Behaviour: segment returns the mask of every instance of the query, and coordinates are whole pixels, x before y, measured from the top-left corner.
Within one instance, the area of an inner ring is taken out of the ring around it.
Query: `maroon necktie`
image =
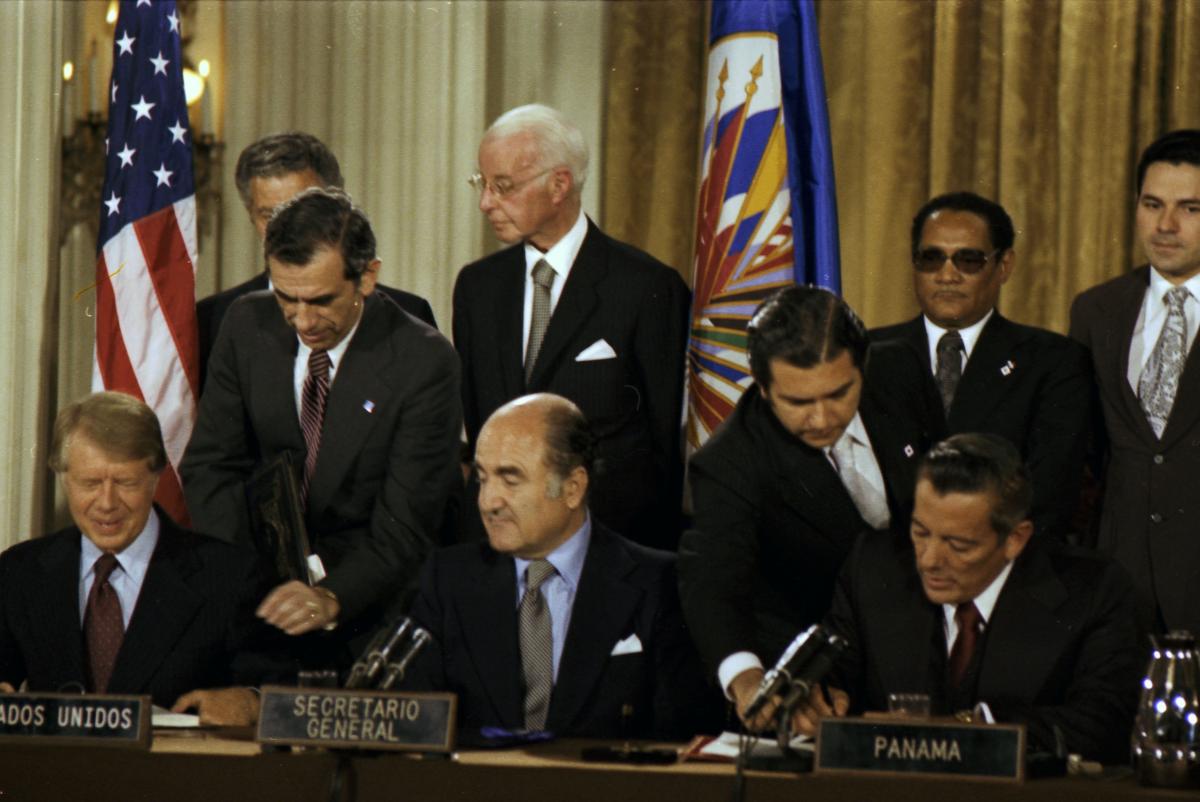
[[[109,581],[110,575],[120,565],[114,555],[105,553],[98,558],[94,566],[94,579],[87,601],[84,618],[84,631],[89,663],[90,691],[97,693],[105,693],[123,639],[124,627],[119,598]]]
[[[959,604],[955,612],[955,619],[958,629],[958,633],[949,656],[947,679],[951,691],[957,690],[961,684],[970,665],[976,649],[982,618],[975,604],[971,601]]]
[[[309,486],[314,472],[320,443],[322,426],[329,389],[329,378],[330,360],[327,350],[313,350],[308,361],[308,374],[302,392],[301,424],[306,446],[306,454],[301,487],[301,504],[306,505]]]

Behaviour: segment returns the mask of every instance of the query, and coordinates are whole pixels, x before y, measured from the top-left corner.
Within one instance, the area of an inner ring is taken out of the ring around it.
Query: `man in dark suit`
[[[180,528],[151,502],[166,458],[159,424],[151,408],[134,398],[116,393],[97,393],[61,410],[54,425],[51,465],[60,478],[74,525],[51,535],[17,544],[0,556],[0,691],[11,692],[23,682],[34,692],[83,692],[150,695],[157,706],[197,707],[204,722],[250,725],[257,715],[257,700],[249,688],[218,688],[236,682],[255,683],[258,678],[250,655],[256,628],[252,555],[228,544]]]
[[[337,629],[312,647],[319,662],[341,664],[351,656],[342,646],[369,632],[384,609],[405,592],[431,547],[456,471],[461,420],[458,393],[458,362],[448,341],[373,289],[380,263],[368,219],[340,190],[307,189],[275,213],[267,230],[265,248],[275,291],[248,295],[232,306],[214,350],[208,384],[181,468],[188,507],[198,528],[241,543],[250,537],[245,485],[258,468],[287,451],[299,457],[307,531],[322,565],[314,573],[315,587],[296,580],[280,585],[263,601],[258,614],[290,635]]]
[[[976,720],[1025,723],[1031,749],[1056,752],[1059,733],[1068,752],[1104,762],[1126,763],[1144,655],[1144,633],[1138,628],[1128,575],[1119,566],[1091,551],[1031,537],[1034,528],[1028,516],[1032,494],[1029,475],[1012,443],[992,434],[958,434],[937,445],[922,459],[909,539],[863,538],[842,572],[828,624],[848,639],[850,647],[835,667],[828,702],[819,687],[795,719],[800,729],[810,733],[819,716],[866,710],[887,710],[888,693],[927,693],[934,715],[965,711]]]
[[[1200,306],[1200,130],[1179,130],[1162,136],[1145,150],[1138,166],[1136,233],[1150,264],[1079,294],[1071,309],[1071,335],[1090,349],[1104,424],[1097,432],[1098,470],[1104,475],[1104,492],[1098,538],[1098,548],[1111,555],[1131,573],[1148,626],[1160,631],[1179,629],[1200,632],[1200,540],[1200,495],[1197,491],[1200,466],[1200,359],[1194,346]]]
[[[288,132],[263,138],[246,147],[239,156],[235,176],[238,191],[261,240],[272,214],[277,207],[305,189],[316,186],[343,187],[343,180],[337,159],[324,143],[312,135],[301,132]],[[205,382],[209,358],[223,319],[234,301],[247,293],[269,289],[269,278],[265,270],[247,281],[198,301],[196,307],[197,314],[201,389]],[[389,295],[401,308],[436,329],[436,324],[431,307],[425,299],[403,290],[377,284],[376,290]]]
[[[591,507],[598,520],[643,544],[671,549],[677,544],[682,487],[681,422],[689,292],[678,273],[644,253],[604,235],[582,212],[580,198],[589,159],[581,132],[554,109],[531,104],[503,114],[487,131],[479,148],[479,172],[473,178],[483,211],[499,239],[513,246],[462,268],[454,289],[454,340],[463,364],[462,390],[468,447],[471,451],[484,420],[505,402],[529,392],[553,392],[578,403],[597,434],[600,471],[594,478]]]
[[[1060,539],[1069,534],[1082,480],[1089,417],[1090,367],[1085,351],[1060,334],[1011,322],[996,310],[1002,285],[1010,278],[1015,263],[1013,223],[1001,205],[970,192],[957,192],[934,197],[917,212],[912,225],[913,282],[922,315],[908,322],[873,330],[870,335],[875,342],[894,338],[908,343],[919,355],[929,384],[941,397],[948,433],[976,431],[991,432],[1007,438],[1020,449],[1034,477],[1034,530]]]
[[[906,522],[915,480],[916,458],[938,433],[916,357],[904,345],[869,345],[865,328],[847,304],[832,293],[812,287],[790,287],[769,298],[757,311],[747,330],[750,367],[755,383],[746,390],[734,412],[693,457],[690,466],[695,527],[683,536],[679,553],[683,609],[702,656],[741,715],[762,678],[764,661],[774,661],[795,634],[826,615],[839,568],[860,531],[888,529],[892,521]]]
[[[410,674],[410,686],[456,692],[461,728],[472,732],[484,727],[539,730],[584,737],[691,737],[719,706],[713,693],[707,692],[678,606],[673,555],[636,545],[590,518],[587,503],[595,440],[577,406],[560,396],[541,394],[516,399],[493,414],[480,432],[474,461],[480,485],[479,507],[488,536],[487,542],[461,544],[436,552],[423,571],[412,617],[433,634],[433,642]]]

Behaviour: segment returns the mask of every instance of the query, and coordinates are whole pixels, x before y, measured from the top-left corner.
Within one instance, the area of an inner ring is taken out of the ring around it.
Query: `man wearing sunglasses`
[[[969,192],[954,192],[933,198],[917,212],[912,225],[912,256],[914,291],[922,314],[911,321],[871,331],[873,341],[903,340],[917,351],[942,402],[948,433],[985,432],[1001,435],[1018,447],[1033,476],[1034,498],[1031,515],[1037,533],[1061,539],[1070,533],[1082,478],[1089,418],[1090,368],[1086,353],[1065,336],[1009,321],[996,310],[1001,288],[1014,271],[1014,228],[1010,217],[999,204]]]
[[[1146,148],[1138,164],[1135,232],[1149,263],[1079,294],[1071,309],[1071,335],[1090,348],[1103,414],[1103,426],[1096,426],[1106,482],[1097,544],[1131,572],[1146,622],[1157,631],[1180,629],[1200,632],[1200,482],[1200,366],[1195,345],[1200,309],[1200,129],[1168,132]]]
[[[499,117],[485,133],[478,152],[478,171],[469,181],[479,193],[479,207],[499,240],[511,246],[461,269],[453,295],[453,336],[463,366],[462,393],[467,441],[471,453],[483,423],[498,407],[526,393],[547,392],[562,395],[578,405],[598,435],[597,454],[601,468],[592,488],[592,510],[602,523],[642,544],[673,550],[677,542],[682,488],[681,421],[689,294],[680,274],[641,251],[605,235],[581,210],[581,192],[587,175],[588,151],[582,133],[557,110],[536,104],[516,108]],[[480,530],[479,516],[471,516],[464,528]]]

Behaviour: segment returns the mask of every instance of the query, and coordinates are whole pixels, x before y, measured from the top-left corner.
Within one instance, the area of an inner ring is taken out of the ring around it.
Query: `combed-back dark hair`
[[[294,131],[271,135],[258,140],[245,148],[240,154],[235,171],[236,186],[244,205],[249,208],[251,202],[250,193],[250,181],[256,178],[271,178],[312,169],[316,173],[323,185],[341,188],[344,184],[338,161],[330,149],[320,140],[308,133]]]
[[[928,219],[936,212],[946,210],[972,213],[984,220],[988,227],[992,247],[1002,253],[1012,248],[1015,240],[1014,226],[1010,217],[1004,208],[997,203],[971,192],[959,191],[940,195],[926,202],[918,211],[913,219],[911,233],[911,249],[914,257],[918,251],[924,226]]]
[[[72,439],[77,435],[82,434],[111,457],[123,461],[146,460],[149,471],[157,473],[166,466],[167,460],[159,420],[151,408],[133,396],[117,392],[98,392],[70,404],[58,412],[54,423],[50,448],[49,465],[54,472],[61,473],[68,470],[67,453]]]
[[[950,437],[937,444],[923,456],[918,468],[918,480],[927,479],[939,495],[954,493],[990,493],[993,497],[989,524],[1000,537],[1007,536],[1019,523],[1027,518],[1032,501],[1032,481],[1016,447],[1005,438],[989,433],[962,433]]]
[[[799,368],[807,368],[835,359],[844,351],[848,351],[855,366],[860,370],[864,368],[869,342],[865,326],[851,308],[838,296],[824,289],[808,286],[790,286],[775,293],[759,306],[747,327],[749,362],[752,376],[761,387],[769,389],[771,378],[770,361],[777,358]]]
[[[569,402],[550,406],[547,410],[545,418],[545,460],[549,468],[561,479],[565,479],[577,467],[581,467],[592,477],[595,463],[596,438],[585,416],[575,404]]]
[[[1188,164],[1200,167],[1200,129],[1179,129],[1162,135],[1148,146],[1143,152],[1137,167],[1135,194],[1140,195],[1146,172],[1152,163],[1165,162],[1175,165]]]
[[[355,206],[350,196],[338,189],[310,187],[278,207],[268,224],[264,241],[264,252],[269,266],[271,258],[289,265],[303,266],[309,263],[317,250],[323,247],[339,248],[343,258],[346,278],[358,282],[376,254],[376,242],[369,221],[364,212]]]

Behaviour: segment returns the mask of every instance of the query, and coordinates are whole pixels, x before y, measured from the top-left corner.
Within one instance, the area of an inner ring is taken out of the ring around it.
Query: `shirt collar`
[[[545,557],[554,567],[557,573],[566,583],[573,593],[578,586],[591,537],[590,513],[585,516],[585,521],[569,538]],[[531,561],[520,557],[514,558],[518,581],[524,577],[527,568]]]
[[[837,441],[824,449],[827,456],[832,454],[838,443],[847,438],[861,446],[870,447],[870,441],[863,422],[860,413],[856,412],[854,416]]]
[[[1155,268],[1150,271],[1150,281],[1149,294],[1153,302],[1151,310],[1156,313],[1161,311],[1165,312],[1166,306],[1163,299],[1167,292],[1176,286],[1169,281]],[[1181,286],[1187,289],[1193,299],[1200,301],[1200,274],[1187,279]]]
[[[124,573],[130,577],[139,587],[144,577],[159,538],[161,526],[157,511],[152,508],[143,529],[130,545],[116,555],[118,563]],[[85,577],[94,572],[95,563],[103,553],[91,540],[81,533],[81,559],[82,573]]]
[[[327,351],[330,361],[330,371],[331,375],[335,374],[342,358],[361,323],[366,310],[366,296],[362,300],[363,309],[357,320],[347,334],[332,348]],[[311,354],[313,349],[305,344],[297,334],[298,349],[296,359],[306,364]]]
[[[1011,571],[1013,562],[1009,561],[985,590],[975,597],[974,602],[984,624],[989,622],[1001,591]],[[947,622],[953,621],[957,605],[943,604]]]
[[[968,359],[980,335],[983,328],[995,312],[994,308],[986,313],[984,317],[970,326],[958,330],[963,342],[964,353]],[[941,327],[932,322],[927,316],[922,315],[930,347],[935,349],[943,334],[950,330]]]
[[[587,218],[581,209],[578,217],[571,229],[544,254],[527,241],[523,247],[526,261],[526,280],[530,279],[533,268],[539,260],[545,260],[555,272],[558,277],[565,280],[575,261],[587,232]]]

